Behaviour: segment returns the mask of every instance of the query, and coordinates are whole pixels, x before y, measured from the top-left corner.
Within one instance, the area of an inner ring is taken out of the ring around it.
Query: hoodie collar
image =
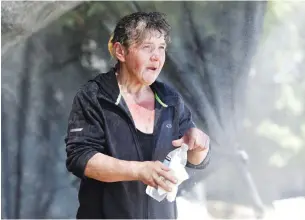
[[[101,74],[100,74],[92,80],[96,82],[99,86],[99,88],[102,94],[106,98],[111,100],[114,104],[118,105],[121,101],[121,95],[116,76],[116,69],[112,68],[109,72]],[[156,81],[150,86],[154,93],[156,101],[163,107],[167,107],[170,106],[175,105],[178,95],[169,89],[168,88],[164,83],[157,81]]]

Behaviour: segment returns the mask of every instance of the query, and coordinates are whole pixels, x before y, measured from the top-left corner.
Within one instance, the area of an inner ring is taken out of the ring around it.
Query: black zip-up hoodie
[[[85,167],[89,159],[95,154],[99,152],[119,159],[131,161],[144,161],[137,138],[135,125],[123,99],[121,99],[118,85],[115,74],[115,68],[107,73],[98,75],[95,79],[91,80],[78,91],[74,99],[69,119],[67,136],[65,140],[67,156],[66,165],[68,170],[81,179],[81,183],[79,191],[79,201],[80,205],[77,214],[77,218],[98,219],[128,219],[177,218],[176,202],[169,203],[166,199],[159,203],[145,194],[146,185],[139,181],[127,181],[108,183],[95,180],[84,176]],[[162,162],[170,151],[175,148],[171,145],[172,140],[180,138],[190,128],[195,126],[192,120],[190,111],[183,103],[180,95],[173,89],[163,83],[157,81],[150,85],[156,97],[154,134],[155,148],[152,156],[152,160],[158,160]],[[202,163],[196,166],[189,163],[186,165],[192,168],[203,169],[209,161],[209,156]]]

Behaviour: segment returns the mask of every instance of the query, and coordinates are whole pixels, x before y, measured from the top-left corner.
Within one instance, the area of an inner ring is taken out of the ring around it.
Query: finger
[[[154,179],[153,177],[152,180],[150,180],[143,183],[147,185],[148,185],[154,188],[158,188],[156,187],[158,186]]]
[[[193,147],[190,149],[193,150],[197,149],[201,146],[198,144],[197,138],[195,138],[194,141]]]
[[[210,145],[210,140],[209,136],[206,135],[205,149],[206,147],[208,149]]]
[[[176,147],[180,147],[182,144],[183,142],[184,144],[183,138],[179,138],[181,139],[174,140],[172,141],[172,145]]]
[[[167,185],[162,177],[157,175],[156,173],[153,177],[154,177],[154,179],[158,186],[159,186],[168,192],[172,191],[171,190],[171,187],[170,187]]]
[[[196,137],[191,136],[189,139],[189,140],[187,144],[189,148],[189,150],[193,150],[195,146],[196,138]]]
[[[194,149],[197,149],[201,151],[205,149],[206,137],[204,136],[198,136],[200,137],[196,139],[194,145]]]
[[[157,189],[158,185],[154,179],[150,182],[150,186],[155,187],[153,188]]]
[[[200,136],[200,140],[198,144],[200,146],[197,146],[203,150],[205,150],[209,148],[209,141],[210,143],[209,137],[210,136],[206,135],[203,133],[204,134]]]
[[[178,183],[177,182],[177,179],[173,176],[171,172],[167,172],[160,170],[158,173],[158,175],[163,177],[167,180],[168,180],[174,184]]]
[[[170,171],[170,168],[159,161],[156,161],[156,163],[158,167],[157,170],[160,170],[158,168],[160,168],[162,170],[166,171]]]

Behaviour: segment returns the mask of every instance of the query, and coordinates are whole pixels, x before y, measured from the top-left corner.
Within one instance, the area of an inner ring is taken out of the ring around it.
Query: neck
[[[125,67],[121,67],[117,73],[117,79],[119,86],[120,90],[122,94],[131,95],[135,97],[139,97],[145,94],[152,92],[149,86],[144,84],[141,82],[134,76],[125,69],[123,68]]]

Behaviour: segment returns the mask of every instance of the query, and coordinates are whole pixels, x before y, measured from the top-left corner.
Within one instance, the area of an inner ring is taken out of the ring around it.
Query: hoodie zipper
[[[123,108],[118,105],[116,105],[111,101],[104,97],[101,99],[103,100],[114,106],[120,110],[126,117],[129,121],[128,125],[130,129],[134,132],[131,132],[133,136],[136,146],[136,147],[138,154],[139,158],[142,160],[143,158],[141,154],[140,154],[138,149],[140,148],[138,140],[136,136],[136,129],[135,124],[131,117]]]
[[[121,111],[123,112],[123,113],[129,121],[128,125],[129,127],[133,132],[131,132],[133,136],[138,154],[138,156],[142,162],[143,158],[139,150],[140,147],[138,139],[136,135],[136,129],[135,124],[131,117],[126,111],[125,109],[124,109],[120,106],[115,104],[109,100],[103,97],[102,100],[103,100],[116,107]],[[144,197],[143,206],[144,207],[143,214],[143,219],[148,219],[148,198],[144,193]]]

